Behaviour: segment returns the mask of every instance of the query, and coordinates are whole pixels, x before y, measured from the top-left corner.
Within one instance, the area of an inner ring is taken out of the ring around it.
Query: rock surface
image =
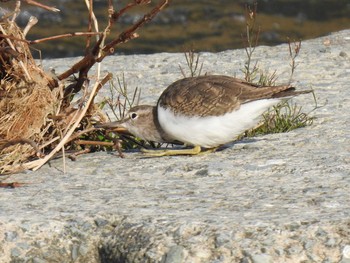
[[[154,158],[147,158],[138,152],[128,152],[123,160],[113,153],[95,153],[79,157],[75,163],[67,159],[65,174],[62,159],[54,160],[34,173],[30,171],[11,176],[7,181],[28,182],[28,186],[12,189],[0,189],[0,262],[161,262],[165,263],[190,262],[252,262],[256,263],[279,262],[350,262],[350,114],[350,29],[303,43],[294,80],[297,87],[314,88],[319,108],[310,113],[316,118],[311,126],[287,133],[266,135],[236,142],[215,153],[191,157],[186,156]],[[165,87],[182,76],[177,65],[185,65],[184,54],[164,54],[109,57],[103,68],[119,76],[124,72],[129,87],[142,87],[142,102],[153,103]],[[244,67],[245,56],[244,49],[217,53],[202,53],[201,58],[204,63],[203,70],[210,73],[242,76],[240,69]],[[260,67],[272,71],[277,69],[279,83],[287,82],[289,77],[289,58],[287,45],[272,47],[258,47],[254,57],[259,60]],[[50,66],[61,72],[77,59],[73,59],[69,63],[64,59],[42,61],[46,68]],[[312,95],[302,95],[294,100],[307,112],[315,107]]]

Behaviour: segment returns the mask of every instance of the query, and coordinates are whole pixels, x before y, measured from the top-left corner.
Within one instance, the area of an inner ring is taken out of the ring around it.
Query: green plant
[[[302,112],[302,107],[292,103],[291,100],[287,100],[273,107],[273,108],[263,115],[263,122],[255,128],[245,133],[246,136],[253,136],[263,134],[282,132],[287,132],[297,128],[304,127],[312,124],[313,118],[307,114]],[[261,69],[257,61],[253,63],[253,55],[258,44],[260,33],[260,27],[257,27],[256,23],[257,13],[257,3],[255,2],[252,8],[247,4],[246,11],[246,23],[245,32],[242,36],[245,52],[247,57],[243,70],[244,78],[247,82],[254,83],[260,86],[270,86],[275,85],[277,78],[277,70],[271,72]],[[290,84],[297,66],[296,59],[299,54],[301,47],[301,41],[296,42],[292,42],[288,39],[291,72],[288,83]],[[315,102],[315,110],[317,107],[317,102],[314,93],[313,94]]]
[[[273,107],[267,112],[263,116],[263,122],[257,127],[253,129],[246,132],[244,136],[251,137],[258,135],[278,133],[288,132],[292,130],[310,125],[313,123],[314,118],[307,115],[307,113],[302,112],[302,107],[297,105],[296,103],[292,103],[289,101],[285,101]]]

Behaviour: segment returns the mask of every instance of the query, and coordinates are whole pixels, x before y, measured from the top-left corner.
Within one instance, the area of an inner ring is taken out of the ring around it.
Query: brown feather
[[[307,93],[311,91],[302,91],[296,92],[294,87],[288,86],[260,86],[243,81],[239,79],[227,76],[217,75],[209,75],[204,76],[185,78],[177,81],[172,84],[163,92],[158,101],[158,105],[167,108],[171,108],[174,113],[189,116],[218,116],[238,109],[240,105],[248,102],[262,99],[281,98],[295,96],[303,93]]]

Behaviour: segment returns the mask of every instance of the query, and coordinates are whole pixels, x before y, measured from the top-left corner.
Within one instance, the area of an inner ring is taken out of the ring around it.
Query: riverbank
[[[310,114],[316,118],[311,126],[287,133],[267,135],[243,140],[229,145],[221,151],[205,155],[189,157],[185,156],[157,158],[146,158],[138,152],[125,153],[126,158],[122,159],[115,154],[102,152],[80,156],[76,162],[66,160],[66,171],[64,175],[62,159],[54,160],[35,172],[26,172],[11,176],[8,181],[28,182],[26,186],[13,189],[1,189],[0,200],[0,262],[9,262],[184,262],[350,262],[350,154],[349,114],[350,98],[350,29],[324,37],[303,42],[294,79],[297,87],[314,89],[320,108]],[[185,63],[183,54],[161,53],[153,55],[111,56],[103,65],[104,69],[120,77],[123,71],[130,87],[142,87],[142,102],[153,103],[165,87],[182,76],[178,66]],[[201,55],[204,72],[240,76],[245,59],[244,50],[232,50],[218,53],[205,53]],[[279,83],[287,82],[289,76],[288,45],[273,47],[257,47],[255,59],[259,59],[261,67],[271,70],[277,69]],[[43,61],[45,67],[53,67],[60,73],[76,58]],[[310,95],[304,95],[294,99],[306,112],[314,109],[314,98]]]

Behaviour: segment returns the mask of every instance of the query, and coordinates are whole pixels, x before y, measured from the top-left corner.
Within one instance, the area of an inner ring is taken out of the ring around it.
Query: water
[[[140,37],[117,47],[116,52],[127,54],[133,54],[163,52],[181,52],[188,49],[192,46],[198,51],[210,51],[215,52],[230,49],[243,48],[242,34],[245,29],[245,13],[247,4],[253,5],[251,1],[215,0],[173,0],[168,8],[162,12],[150,23],[138,31]],[[259,44],[274,45],[286,42],[288,37],[297,40],[309,39],[350,27],[350,4],[348,0],[259,0],[258,5],[257,27],[261,28]],[[88,12],[83,1],[51,0],[53,1],[40,1],[58,8],[62,11],[56,14],[36,8],[29,7],[22,2],[22,13],[18,21],[23,27],[31,14],[39,17],[39,22],[29,33],[27,38],[31,40],[66,33],[87,31]],[[35,45],[35,49],[41,49],[43,58],[75,56],[84,54],[85,42],[85,37],[72,37],[59,40],[51,41]],[[112,36],[116,36],[120,30],[129,26],[145,12],[151,8],[141,7],[122,17],[119,23],[115,25]],[[98,1],[94,0],[94,11],[99,21],[100,31],[106,26],[107,12],[107,1]],[[15,1],[1,3],[1,7],[11,9]],[[116,10],[120,8],[125,1],[114,1]],[[33,51],[35,57],[39,56],[38,51]],[[152,7],[158,2],[153,0]]]

